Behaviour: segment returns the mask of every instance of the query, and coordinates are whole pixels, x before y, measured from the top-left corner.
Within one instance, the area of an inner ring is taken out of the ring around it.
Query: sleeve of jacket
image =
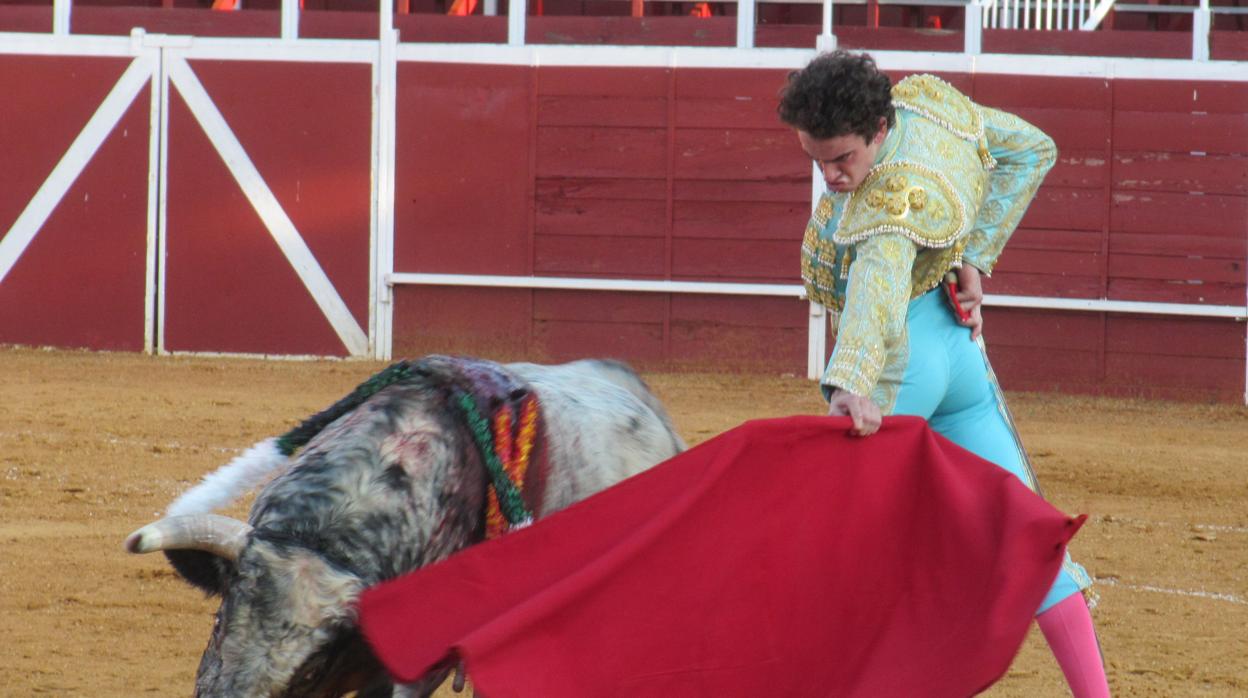
[[[979,210],[962,259],[989,275],[1006,244],[1035,195],[1044,177],[1056,161],[1057,151],[1051,138],[1034,126],[1011,114],[980,106],[990,155],[996,160],[996,166],[989,176],[989,190]]]
[[[911,272],[917,252],[916,244],[900,234],[880,234],[859,242],[855,247],[855,258],[850,268],[844,309],[840,316],[834,350],[820,384],[826,398],[836,387],[861,396],[868,396],[878,380],[888,358],[904,338],[907,306],[910,294]]]

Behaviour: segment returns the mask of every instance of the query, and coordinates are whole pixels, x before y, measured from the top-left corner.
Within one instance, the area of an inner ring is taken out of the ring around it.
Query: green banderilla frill
[[[277,449],[285,456],[289,456],[297,449],[305,445],[329,424],[353,410],[374,394],[391,385],[409,379],[413,374],[412,365],[407,361],[400,361],[389,366],[359,385],[349,394],[324,410],[303,421],[299,426],[289,431],[277,439]]]

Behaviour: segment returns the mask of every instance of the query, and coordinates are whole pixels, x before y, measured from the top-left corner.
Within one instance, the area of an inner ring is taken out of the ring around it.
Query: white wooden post
[[[299,4],[298,0],[282,0],[281,9],[281,39],[285,41],[295,41],[298,37],[299,9]]]
[[[807,378],[813,380],[817,380],[822,376],[827,344],[828,316],[826,310],[822,305],[811,300],[809,304],[808,333],[808,359]],[[811,208],[812,216],[826,187],[822,173],[817,165],[812,165],[812,191]]]
[[[737,5],[737,48],[754,48],[755,38],[756,8],[756,0],[738,0]]]
[[[828,318],[825,307],[811,300],[809,304],[808,345],[808,366],[807,377],[811,380],[818,380],[822,375],[826,353],[827,341]]]
[[[1192,60],[1197,61],[1208,61],[1210,57],[1209,35],[1211,23],[1211,15],[1208,0],[1201,0],[1200,6],[1194,10],[1193,17],[1192,42]]]
[[[397,110],[397,62],[398,30],[393,28],[393,9],[391,0],[379,0],[379,33],[377,63],[374,70],[374,187],[371,244],[372,248],[371,267],[369,350],[375,360],[388,360],[392,357],[393,293],[388,280],[393,271],[395,179],[395,150]]]
[[[53,0],[53,35],[68,35],[70,32],[71,0]]]
[[[521,46],[525,44],[527,0],[509,0],[508,7],[508,44],[512,46]]]
[[[982,52],[983,16],[983,7],[978,0],[970,0],[966,7],[964,22],[964,53],[970,55],[977,55]]]
[[[833,32],[833,18],[834,0],[823,0],[822,5],[822,29],[816,40],[816,49],[818,53],[830,52],[835,50],[837,45],[837,40]]]

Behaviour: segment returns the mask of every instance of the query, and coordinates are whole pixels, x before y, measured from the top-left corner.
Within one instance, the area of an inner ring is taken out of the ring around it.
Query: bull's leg
[[[435,669],[413,684],[395,685],[392,695],[393,698],[429,698],[442,684],[450,674],[451,666]]]

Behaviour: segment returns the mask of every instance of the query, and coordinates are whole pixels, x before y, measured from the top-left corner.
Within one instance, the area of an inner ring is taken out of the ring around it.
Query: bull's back
[[[685,448],[683,441],[675,431],[663,407],[636,374],[626,365],[611,361],[585,360],[561,365],[511,364],[506,367],[532,386],[542,405],[550,467],[542,513],[554,512],[673,456]]]

